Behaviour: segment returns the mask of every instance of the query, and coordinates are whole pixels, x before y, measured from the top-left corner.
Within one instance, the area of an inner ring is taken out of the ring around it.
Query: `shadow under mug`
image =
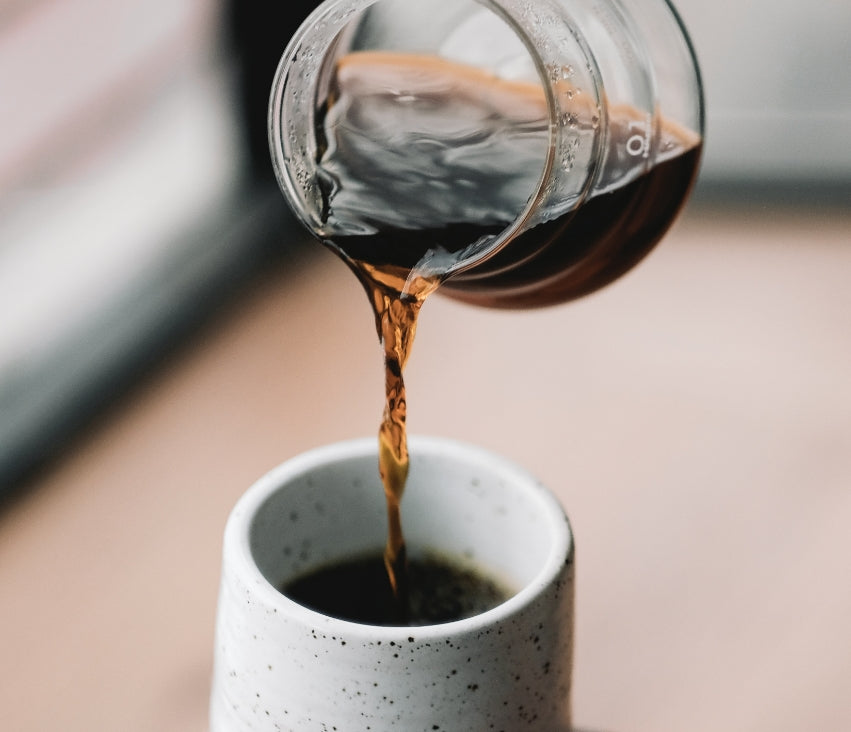
[[[444,439],[415,437],[410,440],[411,467],[403,504],[403,520],[410,555],[429,549],[465,558],[506,580],[516,591],[507,601],[477,616],[442,624],[412,627],[365,625],[332,618],[299,605],[278,590],[290,580],[316,568],[384,547],[386,524],[384,497],[377,471],[377,439],[365,439],[325,446],[291,459],[261,478],[237,503],[226,526],[215,644],[215,661],[210,711],[210,732],[318,732],[483,730],[567,732],[570,728],[574,582],[573,541],[566,516],[555,497],[524,469],[490,451]]]

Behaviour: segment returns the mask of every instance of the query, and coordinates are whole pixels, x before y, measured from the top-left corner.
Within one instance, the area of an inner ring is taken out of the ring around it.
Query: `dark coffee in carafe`
[[[469,255],[471,248],[485,249],[521,215],[539,185],[549,143],[549,120],[543,90],[534,84],[504,81],[474,68],[428,56],[373,52],[348,54],[339,61],[318,131],[321,146],[317,178],[324,196],[322,238],[358,271],[377,273],[401,292],[412,273],[442,280],[442,292],[476,304],[497,307],[537,307],[571,300],[604,286],[629,269],[657,243],[684,202],[698,169],[702,143],[695,134],[663,119],[651,167],[644,165],[650,143],[634,132],[640,114],[629,106],[611,110],[604,161],[589,195],[509,239],[492,257],[445,280],[439,273]],[[571,123],[578,128],[595,123],[578,115]]]

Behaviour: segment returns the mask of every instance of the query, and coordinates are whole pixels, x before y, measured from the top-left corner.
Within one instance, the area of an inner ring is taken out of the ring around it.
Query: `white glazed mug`
[[[336,619],[303,607],[278,591],[288,581],[312,569],[383,546],[386,531],[384,497],[377,474],[377,439],[357,440],[319,448],[284,463],[259,480],[238,502],[226,525],[215,646],[215,663],[211,702],[211,732],[324,732],[517,731],[566,732],[570,729],[574,578],[573,543],[568,521],[556,498],[525,470],[491,452],[444,439],[412,437],[410,474],[403,502],[403,522],[411,557],[428,548],[465,558],[506,579],[517,590],[507,601],[479,615],[443,624],[412,627],[366,625]]]

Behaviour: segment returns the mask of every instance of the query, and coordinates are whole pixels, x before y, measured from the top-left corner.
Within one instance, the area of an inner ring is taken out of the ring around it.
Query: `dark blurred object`
[[[238,93],[243,115],[250,167],[254,176],[262,180],[274,181],[269,152],[266,121],[270,91],[275,70],[289,40],[307,16],[319,3],[313,0],[297,0],[286,3],[260,0],[230,0],[227,7],[228,35],[237,68]]]
[[[0,144],[0,303],[11,316],[0,320],[0,500],[26,487],[30,477],[60,456],[97,416],[128,393],[148,373],[163,366],[169,353],[191,342],[195,334],[271,265],[292,268],[306,239],[274,183],[266,140],[266,105],[278,57],[313,4],[227,0],[224,5],[203,0],[67,0],[61,3],[15,3],[15,13],[0,22],[0,98],[15,101],[0,107],[4,143]],[[61,89],[54,84],[56,68],[62,68]]]

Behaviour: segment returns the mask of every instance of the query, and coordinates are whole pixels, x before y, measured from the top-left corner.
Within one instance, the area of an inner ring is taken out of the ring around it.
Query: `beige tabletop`
[[[408,373],[409,427],[413,433],[440,434],[487,446],[528,466],[556,491],[570,514],[578,547],[575,718],[580,725],[619,732],[851,730],[851,216],[835,213],[800,213],[757,207],[737,212],[693,207],[653,255],[625,279],[580,303],[534,313],[483,312],[437,297],[426,304]],[[204,732],[222,529],[232,503],[251,482],[279,461],[319,444],[376,432],[383,378],[368,305],[351,275],[328,253],[268,274],[246,297],[122,401],[0,517],[0,730],[14,732]]]

